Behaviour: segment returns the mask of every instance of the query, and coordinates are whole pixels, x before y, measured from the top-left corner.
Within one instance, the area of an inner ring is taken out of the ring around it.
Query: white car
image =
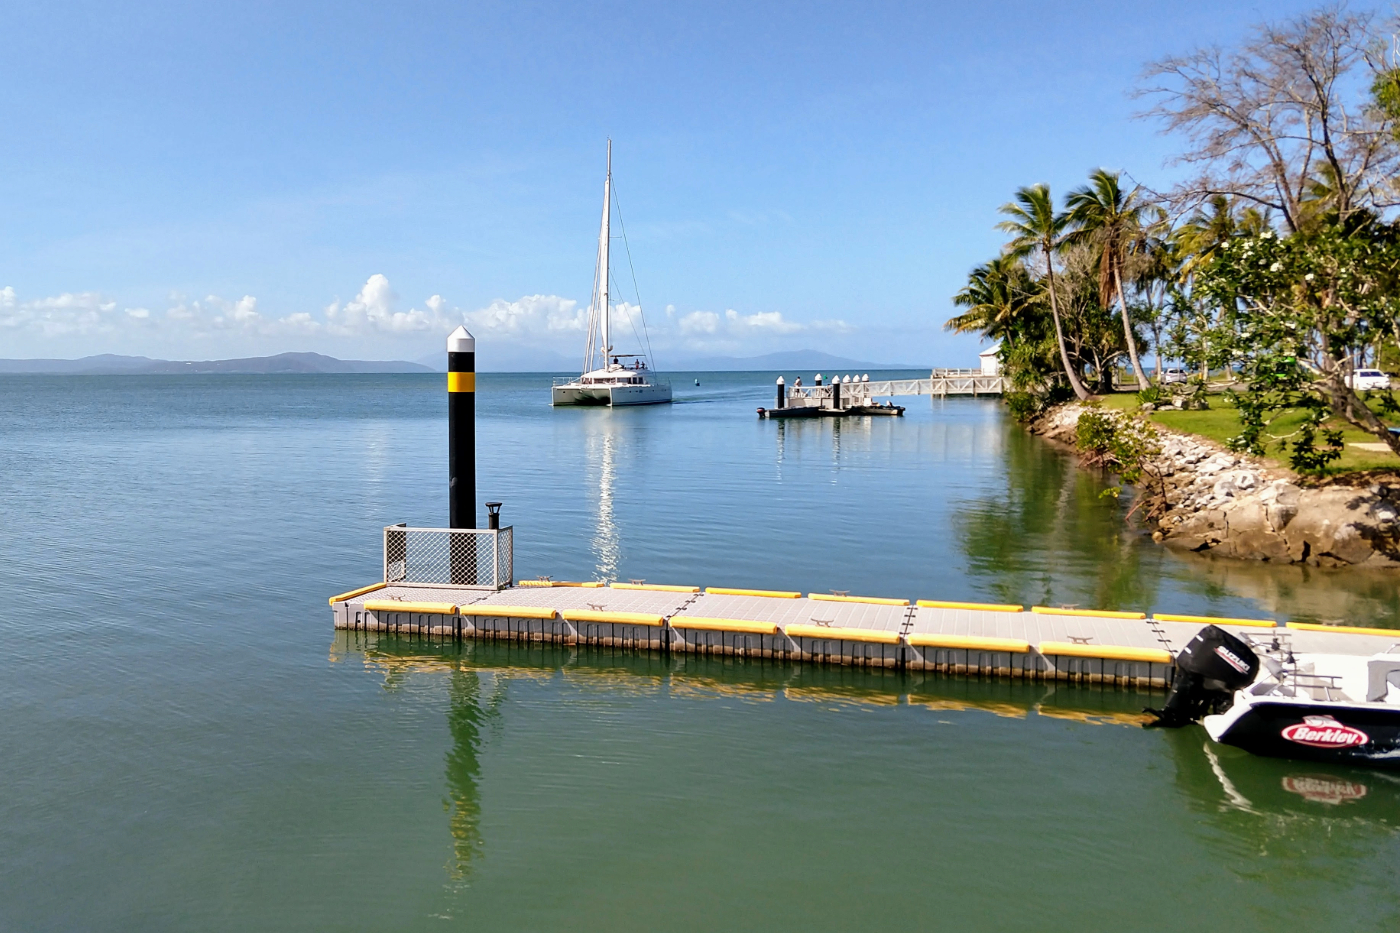
[[[1373,369],[1361,369],[1355,371],[1347,380],[1349,386],[1357,391],[1384,389],[1391,389],[1391,381],[1389,375],[1379,370]]]
[[[1186,370],[1178,368],[1169,368],[1164,370],[1160,381],[1162,385],[1177,384],[1185,384],[1188,380],[1188,374]]]

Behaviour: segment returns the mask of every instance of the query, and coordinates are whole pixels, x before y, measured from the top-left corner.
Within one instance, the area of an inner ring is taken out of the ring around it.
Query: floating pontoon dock
[[[1400,644],[1400,630],[1347,630],[1325,626],[1277,626],[1270,620],[1239,620],[1041,607],[926,601],[839,595],[617,583],[610,585],[523,581],[502,590],[386,582],[330,599],[337,628],[463,639],[497,639],[905,669],[1030,680],[1062,680],[1141,687],[1166,687],[1172,679],[1174,657],[1203,626],[1211,622],[1254,639],[1290,638],[1296,651],[1368,655]]]

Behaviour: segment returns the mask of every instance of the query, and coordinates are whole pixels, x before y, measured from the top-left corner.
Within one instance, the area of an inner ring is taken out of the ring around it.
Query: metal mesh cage
[[[498,589],[510,585],[513,567],[512,528],[492,529],[438,529],[414,528],[398,525],[384,528],[384,581],[430,585],[476,587]]]

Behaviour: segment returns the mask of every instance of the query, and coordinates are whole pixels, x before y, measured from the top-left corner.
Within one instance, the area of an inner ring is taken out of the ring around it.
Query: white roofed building
[[[1000,361],[999,356],[1000,342],[979,353],[980,365],[981,375],[994,376],[1000,375]]]

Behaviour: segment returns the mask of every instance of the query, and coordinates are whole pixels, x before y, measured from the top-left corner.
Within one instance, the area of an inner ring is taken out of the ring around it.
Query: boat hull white
[[[591,386],[574,383],[552,387],[552,402],[553,406],[604,406],[619,407],[671,403],[672,393],[669,383],[653,383],[638,385]]]
[[[1311,700],[1305,697],[1252,696],[1248,690],[1237,691],[1232,707],[1222,714],[1205,716],[1201,722],[1214,741],[1239,747],[1256,755],[1388,769],[1400,769],[1400,707],[1388,703]]]

